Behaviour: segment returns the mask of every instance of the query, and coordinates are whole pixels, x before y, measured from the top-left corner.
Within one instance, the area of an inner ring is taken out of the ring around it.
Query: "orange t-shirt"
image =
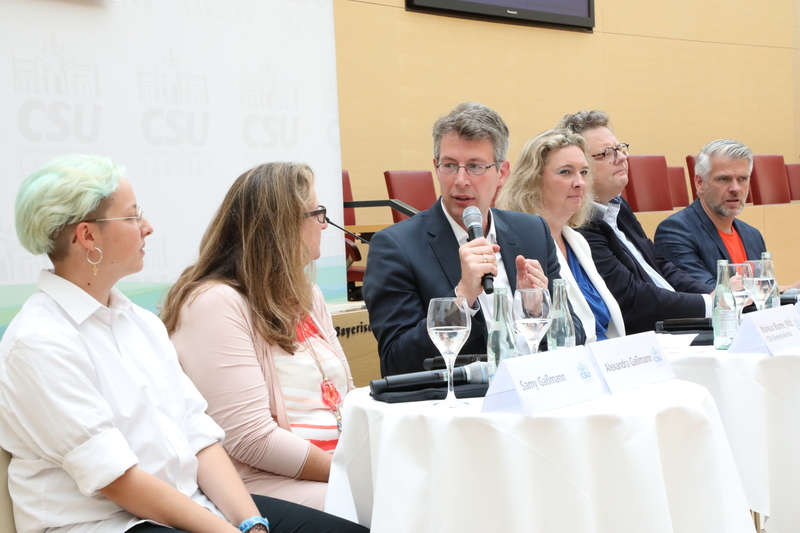
[[[718,232],[731,258],[731,263],[742,263],[747,261],[746,253],[742,241],[734,227],[732,226],[732,233],[725,233],[718,230]]]

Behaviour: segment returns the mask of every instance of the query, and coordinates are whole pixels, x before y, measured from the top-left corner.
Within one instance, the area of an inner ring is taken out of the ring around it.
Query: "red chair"
[[[782,155],[755,155],[750,187],[755,205],[790,203],[791,197],[784,159]]]
[[[628,155],[628,174],[629,180],[626,188],[627,200],[634,212],[649,211],[661,211],[672,210],[672,204],[666,159],[663,155]]]
[[[786,164],[786,168],[790,191],[792,200],[800,200],[800,164]]]
[[[420,211],[428,209],[437,200],[432,173],[428,171],[385,171],[384,175],[388,193],[390,199],[399,200]],[[395,223],[410,217],[394,209],[392,211],[393,220]]]
[[[355,238],[345,232],[345,246],[347,270],[347,278],[348,300],[361,300],[360,293],[360,288],[355,283],[363,283],[365,270],[365,266],[352,264],[362,259],[360,251],[354,242]],[[343,202],[352,202],[353,198],[348,170],[342,170],[343,198]],[[344,225],[354,225],[356,222],[354,208],[344,208],[343,213]]]
[[[689,200],[688,191],[686,184],[686,175],[683,167],[671,166],[667,168],[670,190],[670,194],[673,208],[684,207],[688,206],[690,202]]]
[[[686,160],[689,177],[690,185],[692,193],[692,200],[697,199],[697,195],[695,181],[695,170],[696,156],[691,155],[687,155]]]

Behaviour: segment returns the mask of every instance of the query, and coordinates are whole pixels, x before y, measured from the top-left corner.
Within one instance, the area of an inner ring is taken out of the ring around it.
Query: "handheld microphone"
[[[354,237],[358,239],[366,244],[370,244],[370,241],[356,234],[349,231],[342,227],[337,225],[331,221],[327,216],[325,220],[328,224],[333,226]]]
[[[370,381],[370,389],[373,394],[380,394],[386,392],[416,391],[434,387],[447,387],[447,370],[438,370],[436,371],[427,371],[396,375]],[[475,362],[468,365],[455,368],[453,372],[453,385],[489,383],[488,362]]]
[[[462,220],[468,232],[468,240],[470,241],[484,236],[482,228],[482,215],[478,207],[470,206],[463,211]],[[488,273],[483,275],[482,280],[482,284],[485,294],[493,294],[493,275]]]

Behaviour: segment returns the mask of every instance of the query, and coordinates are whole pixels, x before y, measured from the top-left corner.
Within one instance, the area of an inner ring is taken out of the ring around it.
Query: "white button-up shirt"
[[[205,414],[206,402],[182,371],[163,324],[155,315],[137,306],[115,289],[106,308],[79,287],[49,271],[43,271],[37,284],[41,291],[30,298],[9,326],[0,343],[0,446],[13,454],[9,468],[9,485],[18,532],[97,533],[123,532],[141,521],[98,493],[136,464],[222,517],[197,486],[197,452],[225,437],[223,431]]]

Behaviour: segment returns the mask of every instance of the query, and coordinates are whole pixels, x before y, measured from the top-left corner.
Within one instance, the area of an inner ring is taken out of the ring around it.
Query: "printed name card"
[[[728,350],[729,352],[748,353],[757,353],[777,355],[782,354],[800,354],[800,315],[794,306],[788,305],[745,314],[738,330]]]
[[[587,345],[593,356],[599,372],[604,378],[610,393],[613,394],[655,383],[675,378],[674,371],[663,353],[654,331],[594,343]]]
[[[574,348],[528,355],[505,360],[499,366],[485,397],[481,412],[498,412],[515,413],[531,415],[596,398],[604,394],[602,380],[595,370],[589,353],[583,345]]]

